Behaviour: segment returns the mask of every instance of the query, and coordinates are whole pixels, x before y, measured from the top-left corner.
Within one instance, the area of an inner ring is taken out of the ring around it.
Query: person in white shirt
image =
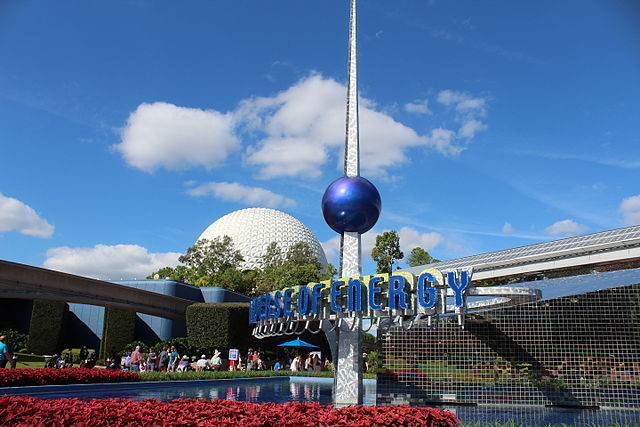
[[[196,364],[196,370],[199,371],[203,371],[209,368],[209,363],[207,359],[205,354],[203,354]]]
[[[291,371],[297,371],[301,370],[301,366],[300,365],[301,363],[300,356],[296,356],[291,363],[291,368],[290,366]]]
[[[221,353],[216,349],[214,353],[210,362],[211,368],[216,371],[220,370],[220,368],[222,364],[222,360],[220,356]]]

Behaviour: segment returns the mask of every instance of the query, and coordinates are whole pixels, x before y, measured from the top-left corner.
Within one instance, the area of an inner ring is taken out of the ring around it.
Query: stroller
[[[64,359],[57,354],[52,355],[54,356],[45,356],[45,362],[44,367],[47,368],[53,368],[58,369],[63,368],[65,367],[65,363]]]

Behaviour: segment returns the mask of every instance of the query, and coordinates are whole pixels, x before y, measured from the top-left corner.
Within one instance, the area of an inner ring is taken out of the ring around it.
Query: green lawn
[[[246,378],[275,376],[302,376],[325,377],[333,377],[333,372],[329,371],[312,372],[300,371],[295,372],[291,371],[274,371],[267,370],[263,371],[228,371],[178,372],[146,372],[140,373],[143,381],[164,381],[187,380],[225,379],[230,378]],[[364,378],[372,379],[376,378],[376,374],[364,374]]]
[[[15,353],[18,358],[16,364],[16,368],[44,368],[44,357],[39,355],[24,353]]]

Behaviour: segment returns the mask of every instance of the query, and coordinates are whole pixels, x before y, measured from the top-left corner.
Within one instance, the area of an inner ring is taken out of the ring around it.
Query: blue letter
[[[454,272],[447,272],[447,283],[449,287],[453,290],[455,297],[455,307],[464,307],[463,291],[469,286],[468,272],[463,270],[460,273],[458,278]]]
[[[276,291],[273,298],[274,300],[274,304],[276,308],[274,317],[279,318],[283,316],[282,299],[282,292],[280,291]]]
[[[289,288],[284,291],[283,302],[283,315],[286,316],[292,316],[293,314],[292,310],[291,309],[291,305],[293,289]]]
[[[385,308],[381,304],[377,304],[374,297],[382,291],[381,287],[376,286],[376,284],[383,281],[383,277],[372,277],[369,281],[369,292],[368,296],[369,298],[369,307],[373,310],[382,310]]]
[[[331,283],[330,291],[331,295],[331,299],[330,306],[332,311],[337,313],[344,311],[342,307],[338,305],[338,299],[341,295],[341,291],[340,287],[344,283],[340,281],[335,281]]]
[[[430,309],[436,306],[436,291],[435,287],[426,286],[427,283],[435,283],[436,281],[431,273],[424,273],[419,276],[418,280],[417,289],[417,294],[418,304],[422,307],[426,309]],[[425,298],[428,294],[428,300]]]
[[[404,289],[406,285],[406,279],[402,276],[394,276],[389,277],[389,309],[405,309],[409,308],[407,301],[407,295]]]
[[[270,318],[274,318],[275,316],[274,303],[274,299],[272,294],[267,294],[265,295],[267,307],[267,317]]]
[[[298,292],[298,313],[301,315],[307,315],[309,312],[309,292],[307,286],[300,286]]]
[[[251,300],[249,310],[249,323],[254,323],[254,301],[256,300]]]
[[[266,299],[266,295],[262,295],[264,296],[259,297],[259,318],[260,320],[264,320],[268,318],[268,307]]]
[[[322,296],[322,289],[326,286],[323,284],[318,283],[313,286],[312,291],[312,302],[311,313],[314,314],[318,314],[319,312],[319,300]]]
[[[358,279],[353,279],[349,281],[347,291],[347,311],[362,311],[362,282]]]

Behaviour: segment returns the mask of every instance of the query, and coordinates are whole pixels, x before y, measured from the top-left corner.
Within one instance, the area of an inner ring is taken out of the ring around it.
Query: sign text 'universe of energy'
[[[429,314],[438,310],[438,305],[445,304],[446,311],[446,295],[454,296],[454,307],[459,308],[465,307],[465,292],[471,280],[471,272],[467,270],[443,272],[435,269],[427,269],[416,276],[407,272],[397,272],[393,274],[381,274],[313,283],[303,286],[287,288],[255,298],[250,302],[249,319],[250,323],[261,323],[269,319],[327,319],[339,317],[353,317],[372,318],[393,315],[411,315],[421,313]]]

